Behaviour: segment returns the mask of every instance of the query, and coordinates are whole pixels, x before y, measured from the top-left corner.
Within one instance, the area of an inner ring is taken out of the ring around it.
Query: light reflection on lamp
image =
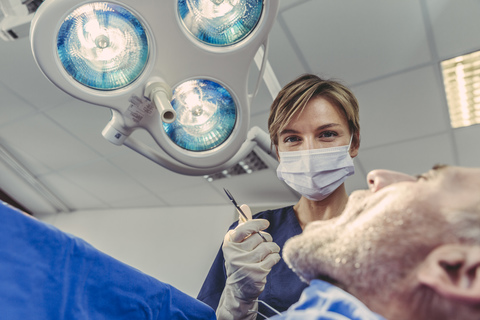
[[[187,81],[174,88],[173,95],[172,105],[177,114],[177,118],[175,122],[171,123],[164,123],[164,128],[167,134],[174,143],[187,150],[194,151],[204,151],[212,149],[223,143],[230,135],[234,128],[236,117],[236,104],[230,92],[223,86],[213,81],[201,79]]]
[[[255,27],[260,19],[262,12],[263,4],[263,0],[178,0],[178,12],[185,28],[197,39],[209,45],[216,46],[226,46],[234,44],[244,39]]]
[[[84,85],[99,90],[112,90],[124,87],[134,81],[143,71],[148,59],[148,43],[144,28],[136,17],[126,9],[116,4],[103,2],[96,2],[83,5],[76,9],[65,18],[59,30],[57,38],[57,50],[60,61],[65,69],[75,80]]]

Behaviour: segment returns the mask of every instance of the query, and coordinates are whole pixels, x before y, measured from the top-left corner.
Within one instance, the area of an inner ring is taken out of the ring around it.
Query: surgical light
[[[119,5],[112,3],[96,2],[82,5],[67,16],[60,27],[57,38],[57,51],[59,59],[68,74],[81,84],[99,90],[112,90],[124,87],[133,82],[143,71],[148,59],[148,42],[144,27],[140,22],[131,12]]]
[[[257,24],[261,17],[263,5],[263,0],[178,0],[178,13],[185,28],[198,40],[212,46],[226,46],[234,44],[242,40],[250,34]]]
[[[225,87],[218,83],[210,80],[202,79],[196,79],[187,81],[174,88],[173,95],[172,105],[177,114],[176,122],[170,123],[164,123],[164,127],[167,134],[175,144],[185,149],[192,151],[204,151],[212,149],[223,143],[230,135],[234,128],[236,117],[236,104],[231,94]]]
[[[222,171],[244,159],[258,144],[270,153],[270,142],[267,134],[256,128],[250,128],[250,104],[268,67],[268,34],[274,23],[280,1],[244,0],[113,0],[109,1],[73,0],[45,0],[38,9],[31,23],[30,38],[33,55],[37,64],[50,81],[63,91],[80,100],[111,109],[111,119],[101,133],[107,140],[117,145],[124,145],[168,169],[186,175],[204,175]],[[133,133],[142,128],[154,139],[155,147],[138,139]],[[254,61],[259,70],[256,84],[248,85],[250,67]]]

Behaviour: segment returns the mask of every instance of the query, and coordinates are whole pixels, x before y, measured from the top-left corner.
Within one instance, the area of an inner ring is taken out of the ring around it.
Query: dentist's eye
[[[287,137],[283,140],[285,144],[286,143],[292,143],[297,142],[301,140],[299,137],[295,136],[289,136]]]
[[[332,131],[325,131],[320,134],[321,139],[322,138],[329,138],[334,137],[339,135],[336,132]]]

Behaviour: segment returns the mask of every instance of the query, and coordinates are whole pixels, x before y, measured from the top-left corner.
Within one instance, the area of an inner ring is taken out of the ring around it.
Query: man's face
[[[409,176],[401,173],[383,170],[376,170],[369,173],[367,179],[370,189],[352,193],[344,211],[339,217],[329,220],[309,223],[302,234],[289,240],[284,248],[283,255],[288,264],[302,277],[307,281],[324,276],[337,280],[343,288],[357,296],[376,294],[388,296],[389,292],[384,291],[394,288],[399,289],[399,280],[406,278],[410,270],[434,248],[440,244],[455,238],[450,227],[458,213],[464,211],[479,213],[478,220],[480,224],[480,168],[438,167],[418,177]]]
[[[347,206],[338,223],[344,223],[348,221],[355,225],[368,222],[372,219],[385,218],[397,214],[402,215],[406,212],[416,208],[420,212],[448,212],[474,208],[478,209],[480,201],[480,168],[468,168],[444,166],[435,166],[432,170],[415,177],[398,172],[383,170],[373,170],[367,176],[367,182],[370,190],[355,191],[350,197]]]

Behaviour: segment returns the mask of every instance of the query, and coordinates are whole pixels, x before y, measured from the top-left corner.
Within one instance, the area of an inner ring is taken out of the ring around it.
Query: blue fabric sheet
[[[271,320],[385,320],[383,317],[369,310],[363,303],[353,296],[339,288],[320,280],[313,280],[308,288],[304,290],[299,301],[282,314],[271,318]]]
[[[50,225],[44,223],[0,202],[0,318],[11,320],[22,319],[51,320],[70,319],[94,320],[113,319],[117,320],[154,319],[215,319],[214,310],[205,304],[171,286],[141,272],[99,251],[81,239],[63,232]]]

